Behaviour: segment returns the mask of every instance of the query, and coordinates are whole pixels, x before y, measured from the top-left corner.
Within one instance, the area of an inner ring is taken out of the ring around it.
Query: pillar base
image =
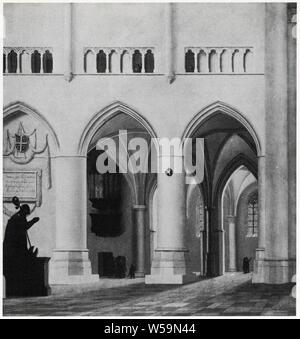
[[[145,278],[145,284],[175,284],[180,285],[193,282],[198,280],[197,275],[192,273],[189,269],[188,264],[189,263],[188,252],[185,250],[168,250],[160,249],[155,251],[154,257],[151,270],[151,275],[147,275]]]
[[[152,285],[156,284],[158,285],[162,284],[169,285],[181,285],[191,283],[199,280],[196,274],[191,273],[187,275],[182,275],[176,274],[178,275],[147,275],[145,278],[145,284],[148,285]]]
[[[88,255],[88,250],[54,250],[49,266],[49,281],[50,285],[61,284],[73,284],[90,283],[99,281],[99,275],[92,275],[91,264]]]
[[[293,275],[295,274],[296,261],[292,259],[270,259],[264,258],[264,249],[258,249],[256,253],[256,259],[254,265],[254,271],[252,281],[252,283],[257,284],[281,284],[290,283]]]
[[[145,277],[145,273],[143,272],[135,272],[135,277],[138,278],[144,278]]]

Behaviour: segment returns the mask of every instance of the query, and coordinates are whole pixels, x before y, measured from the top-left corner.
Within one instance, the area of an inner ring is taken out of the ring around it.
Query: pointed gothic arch
[[[142,125],[152,138],[156,138],[156,133],[153,128],[150,124],[138,111],[123,103],[118,101],[107,106],[100,111],[96,113],[93,117],[87,124],[81,135],[78,146],[78,154],[85,156],[88,151],[88,147],[92,139],[96,133],[105,123],[121,113],[125,114],[134,119],[140,124]]]
[[[242,124],[242,126],[246,129],[253,139],[254,143],[255,143],[257,156],[262,156],[262,149],[260,140],[258,135],[252,125],[240,111],[233,107],[221,101],[218,101],[205,107],[199,112],[195,116],[188,125],[185,130],[182,136],[182,142],[187,138],[192,138],[201,125],[202,125],[209,119],[215,115],[221,113],[229,116],[235,119]]]
[[[257,166],[254,161],[245,155],[241,153],[235,157],[225,166],[218,179],[213,192],[213,202],[215,203],[218,198],[219,194],[222,193],[226,184],[232,175],[239,167],[244,166],[249,170],[249,172],[253,174],[256,179],[258,178],[258,170]]]

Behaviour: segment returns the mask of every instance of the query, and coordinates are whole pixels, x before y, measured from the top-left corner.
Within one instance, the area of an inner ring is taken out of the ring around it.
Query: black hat
[[[31,211],[30,212],[30,208],[29,205],[25,204],[23,204],[22,206],[21,204],[20,211],[25,213],[25,214],[29,215]]]

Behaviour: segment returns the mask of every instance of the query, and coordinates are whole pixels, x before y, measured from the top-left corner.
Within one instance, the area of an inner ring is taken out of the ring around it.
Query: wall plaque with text
[[[3,192],[4,202],[11,202],[12,198],[17,195],[21,202],[35,202],[37,206],[40,206],[41,200],[41,171],[37,170],[38,171],[4,171],[3,176]]]

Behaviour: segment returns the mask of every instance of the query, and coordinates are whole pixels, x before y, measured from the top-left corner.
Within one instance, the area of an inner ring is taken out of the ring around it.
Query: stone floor
[[[290,297],[291,285],[274,286],[266,285],[251,285],[251,275],[236,274],[228,274],[217,278],[202,280],[192,284],[183,286],[147,286],[139,279],[136,284],[129,280],[127,286],[123,279],[120,287],[111,287],[107,284],[102,283],[102,287],[95,291],[95,286],[86,291],[78,290],[63,291],[63,294],[57,294],[47,297],[35,298],[4,299],[3,304],[3,316],[21,317],[26,316],[40,317],[47,316],[101,316],[130,316],[137,317],[142,316],[155,317],[167,316],[176,317],[217,316],[296,316],[296,300]]]

